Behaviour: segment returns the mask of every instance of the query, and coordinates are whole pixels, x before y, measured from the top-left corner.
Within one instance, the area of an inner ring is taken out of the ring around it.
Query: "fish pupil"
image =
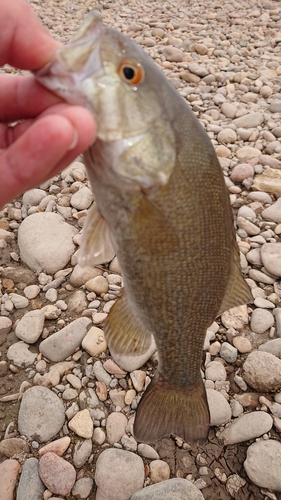
[[[128,80],[132,80],[134,78],[135,74],[135,70],[132,68],[127,66],[123,68],[123,73],[126,79]]]

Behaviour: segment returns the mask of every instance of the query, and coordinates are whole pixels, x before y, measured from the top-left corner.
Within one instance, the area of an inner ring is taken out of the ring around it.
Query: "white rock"
[[[150,464],[150,478],[153,484],[154,483],[158,483],[162,481],[168,480],[170,477],[170,468],[168,464],[162,460],[157,459],[159,460],[153,460]]]
[[[281,465],[281,443],[275,440],[262,440],[251,445],[249,447],[247,451],[247,457],[244,463],[244,467],[248,476],[253,483],[263,488],[267,488],[274,491],[281,491],[281,477],[280,473]]]
[[[97,327],[93,326],[94,327],[91,327],[82,341],[82,347],[92,356],[96,356],[105,351],[107,347],[107,344],[105,339],[103,330]]]
[[[212,381],[223,380],[223,381],[227,379],[226,371],[222,363],[218,361],[211,361],[207,366],[205,372],[205,378]]]
[[[243,377],[246,382],[258,392],[275,392],[281,389],[281,360],[275,356],[267,352],[259,351],[252,351],[248,356],[243,365]]]
[[[22,341],[14,343],[10,346],[7,352],[7,355],[8,359],[12,360],[13,364],[20,367],[24,367],[29,366],[33,364],[37,358],[37,354],[29,351],[29,345]]]
[[[276,276],[281,277],[281,243],[267,243],[261,247],[261,259],[264,266],[267,272]]]
[[[118,412],[112,412],[108,417],[106,423],[106,427],[107,441],[111,444],[118,442],[125,433],[126,432],[127,420],[126,416],[122,413]]]
[[[261,334],[273,326],[274,322],[274,318],[271,312],[263,309],[261,308],[257,308],[252,312],[250,325],[252,330],[256,333]]]
[[[140,443],[137,448],[138,452],[139,455],[145,458],[155,460],[159,459],[159,456],[157,452],[150,445],[142,443]]]
[[[57,214],[49,212],[41,212],[28,216],[21,224],[18,233],[18,242],[21,259],[34,271],[40,271],[44,270],[46,273],[53,274],[65,267],[75,249],[72,239],[77,232],[74,227],[64,222],[63,218]]]
[[[254,439],[270,431],[272,427],[273,423],[273,419],[268,413],[261,411],[254,411],[247,414],[242,415],[231,423],[229,426],[224,429],[220,435],[220,439],[223,439],[225,445],[234,444],[249,440]]]
[[[241,329],[242,328],[247,324],[248,324],[248,318],[247,305],[241,305],[224,312],[221,316],[221,318],[223,325],[227,328]]]
[[[207,396],[209,407],[210,413],[210,417],[211,425],[221,425],[226,423],[230,421],[231,417],[231,409],[229,404],[221,393],[213,389],[207,389]]]
[[[31,300],[37,297],[40,292],[40,287],[37,285],[30,285],[26,287],[25,287],[23,291],[24,291],[24,295],[25,295],[27,299]]]
[[[28,343],[28,344],[32,344],[36,342],[40,336],[43,330],[44,325],[45,317],[44,313],[40,310],[34,310],[26,313],[21,319],[17,325],[15,331],[17,337],[22,340]]]
[[[71,205],[78,210],[83,210],[89,208],[89,207],[93,201],[94,197],[92,192],[88,187],[84,186],[75,193],[72,196],[70,200]]]
[[[23,205],[32,206],[37,206],[43,199],[46,195],[45,191],[41,189],[32,189],[27,191],[23,194],[23,196],[22,201]]]
[[[93,421],[90,414],[90,412],[87,408],[85,409],[80,411],[69,421],[68,425],[70,429],[74,431],[77,435],[85,439],[91,439],[93,435]]]

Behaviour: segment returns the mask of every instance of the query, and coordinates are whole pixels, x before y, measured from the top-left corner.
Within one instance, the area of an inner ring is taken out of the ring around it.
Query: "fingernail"
[[[73,129],[74,134],[73,135],[73,140],[70,146],[69,146],[68,150],[72,150],[77,146],[78,142],[78,133],[76,129]]]

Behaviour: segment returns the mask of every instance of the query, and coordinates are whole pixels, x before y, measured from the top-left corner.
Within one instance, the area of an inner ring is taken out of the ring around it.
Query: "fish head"
[[[148,187],[167,182],[174,164],[176,155],[174,133],[170,116],[172,107],[165,97],[166,86],[170,85],[160,70],[141,47],[121,33],[104,25],[99,13],[90,11],[74,38],[57,51],[53,59],[43,68],[34,73],[40,83],[70,103],[87,107],[94,116],[97,126],[97,136],[100,140],[111,144],[114,148],[114,155],[118,157],[118,165],[119,173]],[[171,85],[170,90],[177,94]]]

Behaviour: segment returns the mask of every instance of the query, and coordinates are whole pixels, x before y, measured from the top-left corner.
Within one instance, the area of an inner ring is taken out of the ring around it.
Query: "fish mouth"
[[[100,55],[100,43],[102,31],[105,29],[100,14],[95,11],[91,11],[87,16],[84,23],[80,28],[74,37],[61,48],[57,50],[53,59],[42,68],[34,72],[35,77],[41,84],[72,104],[80,104],[85,105],[85,96],[80,92],[73,92],[74,88],[79,90],[79,83],[84,81],[93,76],[93,73],[100,73],[103,67]]]

